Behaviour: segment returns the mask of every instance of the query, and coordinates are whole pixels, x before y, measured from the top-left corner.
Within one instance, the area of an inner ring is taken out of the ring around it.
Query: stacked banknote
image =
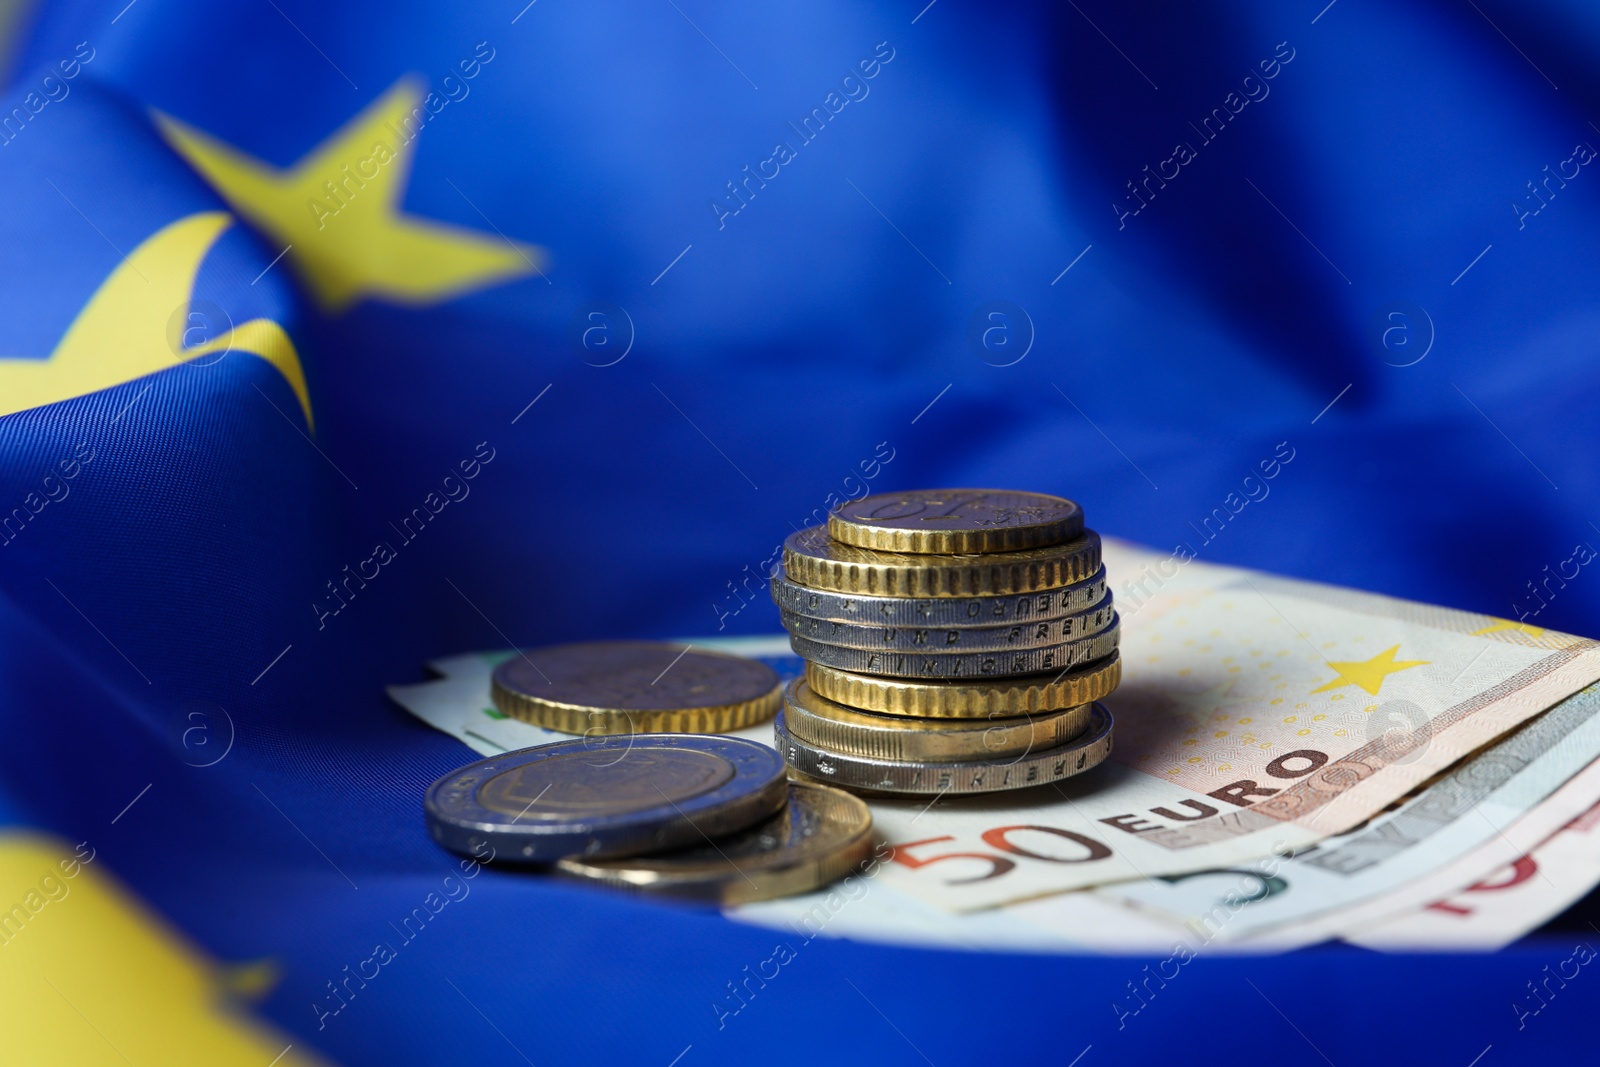
[[[1112,756],[1092,771],[1029,790],[937,799],[867,793],[882,861],[826,891],[731,908],[733,918],[813,935],[980,949],[1162,953],[1262,952],[1338,938],[1380,949],[1483,949],[1506,944],[1555,916],[1600,882],[1600,685],[1600,651],[1594,642],[1519,622],[1203,562],[1189,544],[1164,553],[1106,538],[1102,560],[1121,620],[1122,684],[1104,700],[1116,716],[1118,741]],[[564,738],[497,714],[485,698],[496,658],[473,655],[439,661],[440,680],[390,690],[412,712],[485,754]],[[695,648],[758,656],[785,672],[786,638],[693,639]],[[737,733],[771,743],[772,729],[762,722]]]
[[[989,490],[931,490],[865,497],[834,510],[827,525],[798,531],[785,542],[783,570],[772,577],[771,592],[796,654],[807,660],[806,675],[790,684],[775,729],[777,747],[797,772],[844,788],[890,795],[990,793],[1060,781],[1101,763],[1112,749],[1112,717],[1100,700],[1114,689],[1120,676],[1118,620],[1106,587],[1098,534],[1084,528],[1082,509],[1073,501],[1045,494]]]

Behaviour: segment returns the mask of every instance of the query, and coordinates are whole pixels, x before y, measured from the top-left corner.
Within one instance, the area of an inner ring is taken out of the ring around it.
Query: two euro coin
[[[770,747],[740,738],[679,734],[602,737],[554,743],[477,761],[437,780],[425,795],[424,811],[431,836],[444,847],[482,861],[558,865],[562,872],[613,886],[722,904],[741,903],[808,891],[835,881],[866,859],[872,845],[870,812],[858,798],[826,786],[788,784],[783,759]]]

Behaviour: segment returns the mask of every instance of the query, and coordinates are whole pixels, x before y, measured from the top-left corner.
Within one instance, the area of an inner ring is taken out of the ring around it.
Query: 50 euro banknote
[[[1123,626],[1124,683],[1106,702],[1116,715],[1114,753],[1101,767],[1060,783],[981,797],[869,800],[879,836],[894,848],[879,881],[944,909],[964,912],[1100,884],[1221,867],[1295,850],[1357,825],[1441,770],[1600,677],[1600,650],[1590,641],[1489,617],[1171,556],[1107,539],[1104,558]],[[399,704],[484,753],[563,739],[563,735],[498,717],[487,700],[491,655],[439,661],[444,680],[389,689]],[[772,639],[704,640],[694,646],[770,655],[783,651]],[[771,744],[770,725],[740,732]]]
[[[1105,564],[1123,622],[1124,683],[1106,702],[1116,716],[1115,746],[1107,764],[1077,778],[1024,791],[933,803],[873,802],[878,828],[897,849],[884,881],[950,909],[974,909],[1099,884],[1223,867],[1295,850],[1360,823],[1449,766],[1600,677],[1600,651],[1594,642],[1497,618],[1166,555],[1108,540]]]

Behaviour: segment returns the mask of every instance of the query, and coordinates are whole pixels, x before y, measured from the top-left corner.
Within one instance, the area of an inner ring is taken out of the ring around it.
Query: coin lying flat
[[[573,740],[516,751],[472,763],[440,778],[426,791],[424,807],[431,836],[446,849],[482,858],[485,845],[496,859],[541,863],[569,856],[618,856],[674,848],[741,830],[772,815],[785,802],[784,764],[767,746],[743,739],[682,734],[662,734]]]
[[[1077,537],[1083,529],[1083,512],[1076,502],[1049,494],[988,489],[942,489],[872,495],[843,504],[829,518],[828,531],[835,540],[870,549],[923,554],[949,554],[1005,552],[1057,544]]]
[[[1012,716],[1052,711],[1100,700],[1114,691],[1121,679],[1120,654],[1113,654],[1103,662],[1078,670],[996,680],[981,684],[941,681],[914,681],[857,674],[813,662],[806,664],[806,679],[813,690],[823,697],[851,707],[892,715],[940,718],[980,718],[991,715]]]
[[[959,679],[979,677],[1000,678],[1051,671],[1069,670],[1109,656],[1118,649],[1120,625],[1114,614],[1111,624],[1099,633],[1075,641],[1039,648],[976,652],[912,652],[859,649],[820,643],[791,633],[790,644],[796,654],[807,661],[854,673],[918,679]]]
[[[704,901],[726,906],[801,893],[825,886],[847,874],[868,857],[872,847],[870,810],[860,799],[828,786],[790,783],[786,807],[766,821],[715,842],[661,854],[600,861],[568,859],[557,864],[561,872],[621,887]]]
[[[781,711],[773,722],[777,748],[792,768],[807,776],[843,788],[854,788],[892,794],[967,794],[993,792],[1061,780],[1096,766],[1108,756],[1112,748],[1113,718],[1103,704],[1093,704],[1088,727],[1078,738],[1054,748],[1001,759],[965,761],[924,762],[876,759],[834,752],[800,740],[792,734]]]
[[[773,600],[781,609],[812,618],[869,625],[949,627],[988,626],[1030,622],[1080,613],[1099,604],[1106,595],[1106,581],[1103,566],[1083,582],[1052,590],[1035,593],[982,597],[950,598],[911,598],[839,593],[809,588],[790,580],[780,566],[768,586]]]
[[[981,760],[1015,756],[1064,744],[1081,734],[1090,720],[1090,705],[1019,717],[945,718],[917,718],[860,711],[820,697],[803,679],[794,679],[786,689],[784,713],[788,729],[796,739],[834,752],[871,758],[910,761]]]
[[[933,652],[975,652],[1018,649],[1036,649],[1065,644],[1098,634],[1111,626],[1116,616],[1111,600],[1107,598],[1097,607],[1079,614],[992,627],[941,627],[860,624],[819,619],[780,610],[780,622],[791,634],[826,644],[880,651]]]
[[[784,542],[783,567],[790,578],[803,586],[835,592],[904,597],[954,597],[995,596],[1048,591],[1083,581],[1101,568],[1100,536],[1087,528],[1078,538],[1058,545],[1010,552],[958,555],[925,555],[880,551],[854,546],[831,538],[826,527],[816,526],[792,533]]]
[[[508,658],[493,672],[490,696],[504,714],[553,730],[585,736],[628,733],[727,733],[771,718],[781,702],[782,683],[772,668],[753,660],[661,642],[617,641],[566,644],[528,650]]]

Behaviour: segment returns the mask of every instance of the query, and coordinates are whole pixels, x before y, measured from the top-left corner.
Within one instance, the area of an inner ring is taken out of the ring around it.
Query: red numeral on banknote
[[[950,852],[924,858],[913,857],[908,853],[911,848],[954,840],[953,836],[946,835],[892,846],[892,860],[913,869],[921,868],[948,859],[968,858],[984,861],[992,865],[987,873],[973,877],[947,880],[946,885],[958,885],[981,881],[1000,876],[1016,867],[1016,861],[986,853],[970,852]]]
[[[1024,857],[1054,863],[1076,863],[1089,862],[1110,857],[1112,850],[1098,841],[1072,831],[1052,827],[1021,824],[1001,827],[988,830],[981,835],[984,842],[992,847]],[[1012,831],[1034,831],[1057,836],[1071,841],[1087,850],[1084,856],[1070,857],[1046,855],[1017,845],[1010,841],[1008,836]]]
[[[988,829],[981,836],[984,843],[1000,851],[1039,861],[1071,864],[1091,862],[1111,857],[1113,850],[1094,839],[1072,831],[1053,827],[1025,824],[1017,824]],[[892,860],[913,869],[919,869],[947,859],[971,859],[984,861],[990,865],[988,872],[972,877],[946,880],[945,885],[960,885],[989,880],[1006,874],[1018,866],[1015,860],[991,853],[956,851],[921,857],[912,856],[909,850],[923,846],[956,840],[951,834],[892,846]],[[1011,841],[1010,835],[1022,831],[1032,831],[1065,839],[1085,851],[1082,855],[1057,856],[1034,850]]]

